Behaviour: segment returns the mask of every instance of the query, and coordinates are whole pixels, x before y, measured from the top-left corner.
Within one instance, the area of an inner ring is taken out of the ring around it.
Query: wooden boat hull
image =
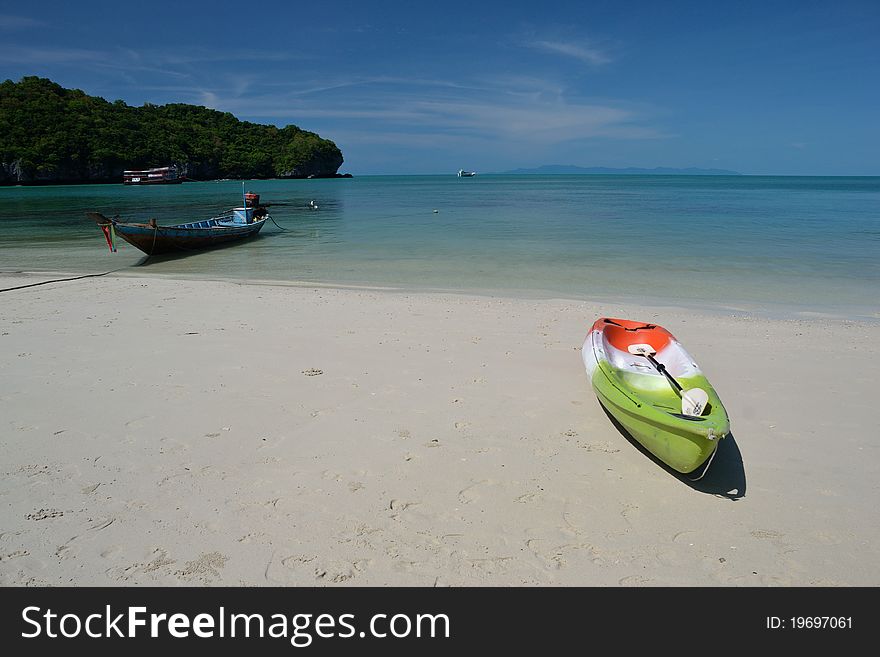
[[[250,207],[244,208],[235,208],[217,217],[169,226],[158,226],[153,219],[148,223],[128,223],[109,218],[99,212],[88,212],[88,216],[97,223],[104,233],[111,251],[115,251],[114,236],[120,237],[148,255],[188,252],[207,249],[256,236],[270,217],[264,207]]]
[[[124,180],[123,185],[143,186],[156,185],[179,184],[184,182],[184,178],[178,178],[174,179],[152,179],[144,180],[140,179]]]
[[[691,357],[671,333],[656,325],[611,318],[599,318],[592,327],[582,349],[582,357],[593,388],[602,406],[636,441],[666,465],[681,473],[691,473],[707,466],[722,439],[730,432],[729,417],[716,392]],[[631,344],[650,344],[656,352],[656,360],[663,364],[684,389],[700,388],[708,394],[709,400],[702,415],[698,417],[687,416],[681,413],[681,399],[668,380],[643,357],[629,353],[627,347]]]
[[[210,248],[234,241],[246,239],[257,235],[265,223],[265,220],[251,224],[233,227],[193,228],[161,227],[154,228],[147,224],[136,224],[114,223],[114,229],[116,234],[148,255],[156,255],[201,250]]]

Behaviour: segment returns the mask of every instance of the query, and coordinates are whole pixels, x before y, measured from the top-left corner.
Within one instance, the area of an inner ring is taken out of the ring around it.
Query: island
[[[17,82],[7,80],[0,85],[0,185],[95,183],[122,183],[124,170],[174,165],[190,180],[351,177],[338,172],[344,156],[334,142],[293,125],[282,127],[241,121],[230,113],[188,104],[130,106],[121,100],[111,102],[76,89],[67,89],[48,79],[28,75]]]

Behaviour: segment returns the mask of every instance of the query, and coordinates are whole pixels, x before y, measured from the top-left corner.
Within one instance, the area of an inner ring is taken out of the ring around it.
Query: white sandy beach
[[[442,294],[107,276],[0,293],[0,585],[156,585],[647,586],[880,585],[877,510],[880,446],[873,423],[880,355],[880,324],[832,319],[765,319],[742,313]],[[732,429],[705,480],[692,484],[662,468],[623,437],[602,411],[584,373],[579,351],[588,327],[602,314],[651,321],[670,329],[700,363],[730,413]],[[32,276],[0,276],[2,288],[41,280]]]

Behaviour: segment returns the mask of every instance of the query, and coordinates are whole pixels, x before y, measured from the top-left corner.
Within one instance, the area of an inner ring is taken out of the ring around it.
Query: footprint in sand
[[[541,498],[538,493],[526,493],[515,498],[514,501],[521,504],[526,504],[533,503]]]
[[[514,561],[514,557],[504,556],[468,559],[466,561],[470,566],[470,568],[484,575],[494,575],[507,572],[509,564]]]
[[[350,563],[342,562],[332,562],[317,566],[313,571],[315,579],[319,584],[342,583],[352,579],[364,571],[371,565],[372,561],[368,559],[362,559]]]
[[[113,517],[106,517],[89,521],[85,527],[85,531],[80,534],[75,535],[70,538],[62,545],[57,548],[55,554],[60,558],[64,558],[73,554],[71,545],[83,538],[87,538],[93,534],[102,531],[114,523],[116,519]]]
[[[125,422],[124,426],[129,429],[138,429],[142,428],[146,425],[148,421],[153,419],[153,416],[142,416]]]
[[[245,544],[248,544],[260,541],[263,542],[267,535],[262,532],[251,532],[245,535],[244,535],[237,539],[237,542]]]
[[[112,545],[100,552],[100,558],[111,560],[117,558],[122,552],[122,547],[118,545]]]
[[[59,468],[53,465],[50,470],[50,465],[28,464],[19,467],[15,472],[18,474],[23,474],[28,477],[31,477],[39,475],[56,474],[60,471]]]
[[[698,533],[695,530],[683,530],[675,533],[671,541],[675,543],[680,542],[693,542],[693,539],[690,535]]]
[[[568,567],[569,559],[574,558],[580,560],[585,559],[595,564],[598,557],[597,549],[590,544],[580,543],[562,544],[548,549],[542,548],[541,543],[546,543],[546,539],[531,539],[526,542],[527,548],[548,568],[552,570],[560,570]]]
[[[137,562],[125,567],[115,567],[108,569],[105,573],[114,580],[121,581],[130,581],[138,575],[151,574],[163,569],[167,570],[176,561],[169,558],[167,552],[160,548],[156,548],[151,553],[152,559],[147,562]],[[102,556],[115,557],[118,550],[115,546],[102,553]]]
[[[624,503],[620,513],[623,518],[628,521],[633,517],[638,517],[639,508],[637,505],[626,503]]]
[[[469,504],[481,498],[480,495],[475,489],[480,486],[491,485],[495,483],[493,480],[488,479],[475,482],[468,486],[458,492],[458,498],[461,504]]]
[[[389,509],[397,512],[406,510],[412,507],[417,506],[421,504],[421,502],[406,501],[394,499],[392,499],[389,505]]]
[[[31,520],[38,521],[46,519],[51,519],[64,516],[64,512],[56,509],[42,509],[42,508],[34,512],[26,515],[26,519]]]
[[[196,579],[206,584],[216,579],[222,577],[220,571],[225,565],[228,560],[228,557],[218,552],[202,553],[196,560],[194,560],[186,563],[183,569],[179,570],[174,573],[180,580],[189,581]]]
[[[773,530],[756,529],[751,531],[750,533],[753,537],[761,539],[769,539],[780,538],[784,536],[784,534]]]
[[[290,570],[296,570],[304,565],[314,561],[318,557],[314,556],[296,555],[292,555],[281,559],[280,564]]]
[[[619,448],[615,447],[613,443],[609,442],[598,442],[594,443],[584,444],[579,443],[577,446],[589,452],[599,452],[611,454],[619,452]]]

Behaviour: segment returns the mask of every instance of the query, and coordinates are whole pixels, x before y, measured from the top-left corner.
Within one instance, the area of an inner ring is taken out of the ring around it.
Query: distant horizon
[[[784,177],[791,178],[880,178],[880,175],[820,174],[774,174],[766,173],[756,174],[739,172],[735,174],[653,174],[649,173],[639,174],[591,173],[553,173],[549,174],[533,173],[517,173],[501,171],[487,171],[485,172],[476,172],[475,178],[481,176],[545,176],[562,175],[577,176],[630,175],[658,176],[667,175],[681,177],[697,177],[701,178],[718,177],[767,177],[780,178]],[[411,176],[416,177],[420,176],[424,177],[447,176],[456,177],[457,170],[450,172],[391,173],[374,173],[352,174],[352,177],[400,177]]]
[[[293,124],[335,142],[346,158],[340,172],[364,175],[528,168],[559,161],[580,166],[725,169],[757,175],[880,176],[880,85],[869,83],[880,69],[880,4],[873,0],[747,2],[712,6],[692,0],[619,4],[548,0],[540,9],[492,0],[467,6],[466,19],[446,6],[394,1],[295,5],[269,0],[239,11],[219,11],[215,3],[195,0],[174,7],[173,15],[126,3],[48,3],[10,6],[0,11],[0,80],[39,76],[111,101],[122,100],[129,105],[187,103],[232,113],[241,120],[280,126]]]
[[[629,175],[726,175],[738,176],[743,174],[737,171],[713,168],[687,167],[682,168],[672,167],[616,167],[594,166],[587,167],[572,165],[549,164],[537,167],[521,168],[499,172],[501,174],[524,174],[547,175],[561,174],[584,175],[618,174]]]

